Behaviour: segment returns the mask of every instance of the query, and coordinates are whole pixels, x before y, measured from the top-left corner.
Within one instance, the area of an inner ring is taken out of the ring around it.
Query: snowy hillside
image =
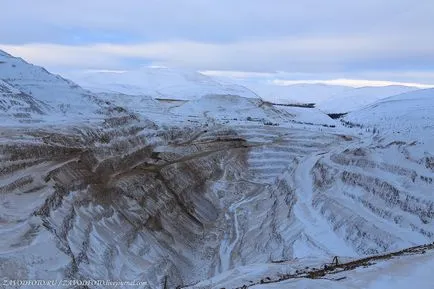
[[[26,119],[31,120],[29,119],[40,117],[49,108],[44,104],[35,100],[32,96],[26,94],[14,88],[4,81],[0,80],[0,115],[3,119],[8,118]]]
[[[378,129],[378,138],[388,141],[395,141],[416,142],[425,144],[427,150],[434,141],[434,89],[424,89],[393,96],[379,101],[360,110],[349,114],[344,120],[357,124],[360,124],[371,129]]]
[[[347,90],[333,95],[332,96],[317,103],[317,107],[324,111],[328,113],[345,113],[356,110],[382,99],[399,94],[416,90],[419,88],[404,86],[385,86],[383,87],[364,87]]]
[[[327,113],[345,113],[359,109],[381,99],[407,92],[418,90],[416,87],[400,86],[366,87],[354,88],[345,86],[318,84],[300,84],[284,86],[271,84],[257,83],[244,83],[259,95],[263,99],[275,103],[289,104],[300,103],[315,103],[316,107]]]
[[[31,107],[27,118],[35,117],[41,120],[54,122],[59,121],[83,120],[91,118],[101,118],[100,113],[101,108],[107,106],[105,102],[100,100],[89,92],[83,89],[76,84],[57,75],[53,75],[41,67],[30,64],[20,58],[14,57],[0,50],[0,81],[4,91],[13,89],[13,92],[8,92],[8,98],[11,99],[11,93],[15,94],[15,106],[19,105],[16,101],[20,102],[20,106],[25,105],[21,102],[25,102]],[[4,92],[2,98],[5,98]]]
[[[271,82],[259,81],[238,80],[227,77],[207,76],[197,72],[193,71],[155,67],[145,67],[139,70],[120,72],[113,71],[99,72],[81,72],[69,73],[69,77],[84,87],[94,92],[119,93],[132,96],[146,96],[158,99],[195,100],[207,95],[235,95],[250,98],[260,98],[269,102],[283,104],[299,104],[314,103],[316,107],[328,113],[344,113],[355,110],[381,99],[405,92],[418,90],[414,87],[396,86],[354,88],[346,86],[318,84],[308,84],[278,85]]]
[[[293,104],[314,103],[316,107],[327,113],[345,113],[359,109],[381,99],[407,92],[418,90],[418,87],[400,86],[391,86],[369,87],[370,86],[355,88],[347,86],[316,84],[277,85],[271,82],[267,83],[263,81],[246,81],[240,80],[239,82],[253,91],[264,100],[275,103],[286,104]]]
[[[123,72],[101,72],[71,73],[69,77],[84,87],[96,92],[114,92],[132,95],[144,95],[156,98],[186,100],[197,99],[204,95],[213,94],[226,94],[237,95],[247,97],[257,97],[252,91],[240,85],[220,82],[210,77],[194,71],[170,69],[166,68],[145,67],[138,70]]]
[[[262,83],[246,82],[244,85],[251,89],[263,99],[275,103],[289,104],[294,103],[318,103],[330,98],[332,96],[352,89],[351,87],[334,85],[316,84],[297,84],[285,86],[268,83]]]
[[[359,289],[377,289],[392,288],[405,289],[411,287],[426,289],[432,288],[431,268],[434,264],[434,243],[411,248],[390,254],[373,256],[361,259],[338,260],[338,265],[334,264],[329,260],[301,259],[288,262],[270,264],[266,265],[262,264],[244,266],[217,276],[211,279],[185,288],[192,289],[244,288],[263,289],[283,289],[310,288],[315,289],[332,288],[345,289],[350,288]]]
[[[152,118],[161,119],[162,116],[167,115],[168,111],[166,106],[161,102],[156,100],[149,96],[141,95],[130,95],[119,93],[98,93],[97,96],[105,101],[108,101],[115,106],[124,108],[131,112],[136,113],[142,115],[146,118]]]

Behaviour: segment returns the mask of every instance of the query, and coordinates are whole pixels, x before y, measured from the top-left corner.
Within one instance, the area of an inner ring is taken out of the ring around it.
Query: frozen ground
[[[290,289],[291,288],[352,288],[356,289],[363,288],[377,289],[390,288],[407,288],[413,286],[425,289],[432,288],[432,279],[430,275],[434,254],[432,244],[418,249],[408,249],[406,253],[397,252],[395,256],[374,256],[369,261],[359,260],[347,260],[339,259],[339,265],[335,266],[330,264],[330,260],[300,259],[278,264],[259,264],[240,267],[217,276],[211,279],[186,288],[191,289],[236,288]],[[329,264],[327,270],[323,269],[325,264]]]

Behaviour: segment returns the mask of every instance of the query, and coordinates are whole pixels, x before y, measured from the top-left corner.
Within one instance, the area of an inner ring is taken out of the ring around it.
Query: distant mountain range
[[[157,98],[187,100],[193,100],[209,94],[234,95],[250,98],[258,98],[275,103],[286,104],[315,103],[316,107],[327,113],[347,113],[358,109],[384,98],[403,93],[418,90],[418,87],[398,86],[368,87],[355,88],[346,86],[318,84],[297,84],[285,86],[268,83],[264,81],[242,81],[225,77],[211,77],[198,72],[175,69],[146,67],[138,70],[123,72],[77,72],[68,74],[71,78],[84,87],[95,92],[111,92],[132,95],[143,95]]]

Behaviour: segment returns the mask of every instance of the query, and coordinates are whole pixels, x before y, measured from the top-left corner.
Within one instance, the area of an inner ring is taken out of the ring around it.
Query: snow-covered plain
[[[71,82],[5,53],[0,53],[0,92],[2,125],[0,131],[0,234],[8,236],[0,241],[0,277],[11,279],[82,279],[139,280],[148,282],[150,288],[174,288],[180,286],[198,288],[235,288],[252,279],[259,280],[302,267],[319,266],[337,256],[344,260],[384,253],[434,241],[434,199],[433,195],[434,159],[431,145],[434,108],[432,90],[415,91],[389,98],[351,113],[340,120],[332,119],[319,109],[272,105],[240,87],[229,89],[196,75],[189,79],[188,89],[184,86],[186,77],[167,70],[167,79],[158,77],[165,92],[156,97],[139,89],[135,95],[123,94],[115,89],[96,93],[85,90]],[[381,262],[374,266],[341,273],[345,280],[340,281],[300,279],[253,287],[258,288],[375,288],[398,282],[420,281],[421,288],[434,280],[420,264],[432,265],[429,254]],[[148,79],[140,74],[145,84],[154,81],[152,74]]]

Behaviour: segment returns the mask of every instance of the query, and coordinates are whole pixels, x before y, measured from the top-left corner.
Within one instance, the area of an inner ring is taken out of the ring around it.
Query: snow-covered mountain
[[[355,125],[361,126],[365,129],[375,132],[377,141],[386,144],[395,143],[406,147],[405,152],[407,158],[422,162],[426,162],[427,167],[434,167],[434,154],[432,150],[432,145],[434,142],[434,89],[425,89],[410,92],[398,95],[381,100],[358,111],[353,112],[347,115],[344,119],[350,126]]]
[[[140,96],[145,96],[159,99],[194,100],[207,95],[235,95],[250,98],[259,98],[273,103],[286,104],[302,104],[313,103],[318,108],[328,113],[345,113],[359,109],[378,100],[402,93],[417,90],[417,87],[397,86],[371,87],[354,88],[346,86],[319,84],[307,84],[277,85],[272,82],[239,80],[223,77],[212,77],[193,71],[155,67],[145,67],[138,70],[126,71],[80,72],[70,72],[68,76],[84,87],[96,93],[103,92],[107,93]],[[135,101],[127,101],[131,103]]]
[[[44,111],[49,108],[42,103],[35,100],[32,96],[28,95],[13,87],[7,83],[0,79],[0,115],[5,118],[13,118],[30,119],[35,115],[39,116],[44,114]]]
[[[318,102],[317,107],[324,111],[328,113],[345,113],[357,110],[365,106],[373,103],[379,100],[392,96],[412,91],[419,90],[415,87],[401,86],[384,86],[382,87],[365,87],[350,89],[333,95],[328,98]]]
[[[232,95],[208,95],[196,100],[190,101],[180,106],[171,109],[171,112],[180,116],[192,116],[201,117],[214,122],[223,121],[228,124],[234,121],[258,121],[264,123],[269,123],[282,124],[290,122],[296,122],[300,123],[307,122],[318,125],[336,125],[336,122],[332,120],[326,115],[320,111],[314,108],[306,108],[279,106],[275,106],[260,99],[248,98]]]
[[[245,97],[257,97],[254,92],[243,86],[219,81],[195,71],[181,70],[158,67],[144,67],[138,70],[123,72],[98,72],[76,73],[70,73],[69,77],[84,87],[96,92],[110,92],[121,93],[131,95],[143,95],[150,96],[154,98],[188,100],[197,99],[204,95],[213,94],[224,94],[237,95]]]
[[[281,85],[247,82],[243,85],[250,88],[263,99],[275,103],[287,104],[308,103],[314,103],[316,107],[327,113],[346,113],[357,110],[365,106],[385,98],[407,92],[418,90],[418,87],[400,86],[365,87],[355,88],[345,86],[318,84],[298,84],[283,86]]]
[[[376,127],[383,132],[383,135],[393,135],[397,138],[404,137],[408,139],[418,140],[420,138],[427,136],[423,134],[433,135],[434,131],[434,117],[432,113],[434,109],[434,89],[424,89],[401,94],[386,98],[367,106],[360,110],[349,114],[345,120],[371,127]]]
[[[381,99],[407,92],[418,90],[417,87],[393,85],[387,86],[378,86],[372,87],[368,86],[355,88],[347,86],[305,83],[288,85],[279,85],[270,80],[236,80],[232,79],[233,82],[238,82],[253,91],[264,100],[274,103],[287,104],[300,104],[313,103],[318,108],[327,113],[346,113],[357,110],[365,106],[373,103]],[[220,77],[221,80],[228,80],[228,77]]]
[[[0,234],[9,237],[0,239],[0,278],[15,279],[140,281],[143,288],[235,288],[244,286],[262,288],[320,287],[331,284],[321,279],[282,279],[283,283],[265,284],[286,274],[313,274],[302,270],[330,262],[335,255],[345,262],[434,242],[433,151],[429,144],[432,137],[432,90],[416,91],[387,99],[349,114],[341,120],[334,120],[318,109],[275,105],[257,98],[240,96],[233,92],[204,89],[209,84],[189,87],[185,96],[195,96],[191,101],[157,100],[142,92],[136,95],[108,92],[94,94],[19,59],[2,54],[0,88],[2,121],[0,135]],[[359,260],[357,269],[339,271],[339,278],[346,278],[341,287],[365,285],[368,278],[382,279],[373,271],[378,268],[396,268],[408,258],[387,258],[369,269]],[[30,111],[32,117],[42,116],[43,123],[21,123],[15,114]],[[410,262],[431,265],[424,257],[433,255],[427,248],[424,256],[420,249]],[[91,283],[87,288],[107,288],[104,284]],[[423,270],[414,270],[424,278],[433,278]],[[58,119],[63,115],[62,121],[49,122],[45,119]],[[170,72],[167,81],[164,87],[170,87]],[[62,113],[62,104],[71,105]]]
[[[91,93],[83,89],[76,84],[57,75],[53,75],[43,68],[28,63],[20,58],[14,57],[0,50],[0,72],[1,100],[3,104],[3,114],[18,116],[8,120],[17,120],[22,123],[30,121],[45,121],[54,122],[63,121],[70,122],[74,120],[86,120],[94,118],[101,118],[100,114],[103,107],[108,106],[105,102],[98,99]],[[12,108],[17,111],[12,112]]]
[[[272,83],[254,82],[246,82],[244,85],[252,90],[263,99],[275,103],[287,104],[298,103],[318,103],[328,99],[334,95],[342,93],[352,89],[351,87],[335,85],[317,84],[308,84],[278,85]]]

